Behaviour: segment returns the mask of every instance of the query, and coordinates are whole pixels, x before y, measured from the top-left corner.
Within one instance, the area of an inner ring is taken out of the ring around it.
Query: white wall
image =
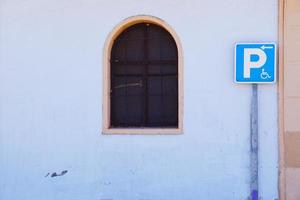
[[[0,183],[0,200],[7,200],[136,200],[235,200],[247,199],[249,192],[249,134],[251,85],[238,85],[233,83],[233,50],[235,42],[277,41],[277,0],[217,0],[213,1],[195,0],[168,0],[160,1],[116,0],[112,1],[82,0],[0,0]],[[113,27],[123,19],[138,14],[155,15],[170,24],[180,37],[184,52],[184,102],[184,134],[177,136],[101,136],[102,108],[102,51],[106,37]],[[259,189],[262,199],[272,200],[278,196],[277,185],[277,102],[276,85],[259,85],[260,151],[259,155],[260,167]],[[47,173],[60,172],[68,169],[68,174],[58,177],[45,177]]]

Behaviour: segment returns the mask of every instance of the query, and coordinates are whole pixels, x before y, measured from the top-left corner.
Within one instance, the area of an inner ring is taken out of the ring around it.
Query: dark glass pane
[[[156,64],[154,65],[148,65],[148,74],[151,75],[158,75],[162,76],[167,75],[177,75],[178,71],[177,66],[177,64]]]
[[[112,82],[111,91],[114,96],[125,96],[126,94],[126,87],[123,87],[123,85],[126,85],[126,77],[114,77],[113,81]]]
[[[151,60],[161,60],[161,38],[159,37],[155,37],[157,38],[149,38],[148,41],[148,50],[147,48],[148,54],[148,59]]]
[[[129,96],[127,97],[128,103],[128,109],[126,114],[126,118],[124,118],[124,121],[130,126],[141,126],[143,123],[143,96]]]
[[[162,46],[161,48],[162,60],[168,60],[177,59],[177,50],[175,40],[174,42],[173,38],[168,37],[166,38],[165,39],[161,41],[161,46]]]
[[[175,41],[167,31],[156,25],[149,23],[140,23],[130,27],[118,36],[113,46],[111,56],[111,126],[116,127],[178,127],[178,78],[177,49]]]
[[[139,65],[122,64],[114,64],[114,75],[143,75],[145,68],[145,66]]]
[[[160,77],[148,77],[148,93],[150,96],[153,95],[162,95],[162,88],[163,90],[162,83],[162,78]]]
[[[175,64],[173,65],[165,65],[161,67],[161,73],[164,74],[177,74],[178,72],[177,63],[175,66]]]
[[[111,59],[113,61],[125,60],[126,56],[126,47],[125,43],[120,41],[116,41],[114,44],[113,50],[114,54],[113,52]]]
[[[141,77],[128,77],[127,79],[127,83],[126,87],[127,91],[127,95],[130,96],[137,95],[142,96],[144,91],[143,86],[143,81]]]
[[[144,46],[144,31],[142,27],[136,26],[132,26],[134,27],[131,27],[125,31],[117,38],[112,50],[112,61],[129,60],[143,60],[144,58],[144,52],[143,54]]]
[[[114,127],[120,127],[124,126],[128,127],[141,126],[143,123],[143,113],[142,96],[118,96],[117,98],[116,96],[112,102],[113,109],[111,125]]]
[[[164,77],[162,80],[162,85],[163,95],[172,95],[176,96],[178,93],[178,89],[177,89],[178,87],[177,76],[172,76],[168,77]]]
[[[173,100],[175,99],[174,96],[168,95],[166,97],[165,95],[163,99],[164,103],[164,115],[166,124],[173,126],[177,125],[178,119],[178,102]],[[177,98],[176,99],[177,101]]]
[[[149,24],[148,29],[148,34],[149,38],[159,38],[169,36],[170,34],[161,27],[153,24]]]
[[[112,99],[111,104],[111,118],[112,116],[111,122],[111,126],[115,127],[119,126],[120,123],[124,123],[126,118],[127,108],[127,100],[126,96],[119,96],[117,97]]]
[[[161,65],[148,65],[148,74],[151,75],[161,75]]]
[[[163,104],[161,96],[149,96],[148,110],[149,126],[162,126],[163,121],[164,123],[163,114]]]
[[[125,59],[127,60],[136,61],[143,60],[144,58],[144,45],[143,40],[130,40],[126,41],[126,47],[125,49],[126,55]]]

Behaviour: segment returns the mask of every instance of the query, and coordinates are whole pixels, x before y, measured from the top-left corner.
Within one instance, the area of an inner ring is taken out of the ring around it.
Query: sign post
[[[235,66],[234,81],[237,83],[251,83],[252,85],[251,111],[250,118],[250,168],[250,181],[250,194],[251,200],[258,200],[259,196],[258,183],[258,83],[276,83],[276,45],[273,43],[238,43],[235,47]]]
[[[253,85],[252,83],[252,91],[251,106],[250,129],[250,167],[251,171],[250,176],[250,182],[251,200],[258,200],[258,97],[257,90],[258,86],[255,82]]]

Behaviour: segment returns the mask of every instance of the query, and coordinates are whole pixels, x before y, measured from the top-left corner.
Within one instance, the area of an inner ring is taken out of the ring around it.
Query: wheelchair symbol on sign
[[[265,80],[266,79],[268,79],[272,77],[264,70],[266,69],[262,69],[262,71],[260,75],[261,78]]]

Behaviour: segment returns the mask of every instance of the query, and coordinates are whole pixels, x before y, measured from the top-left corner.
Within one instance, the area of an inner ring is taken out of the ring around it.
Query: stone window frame
[[[183,133],[183,76],[184,78],[183,69],[183,52],[181,44],[179,38],[173,29],[164,21],[156,17],[145,15],[140,15],[136,16],[130,17],[121,22],[111,31],[106,40],[103,51],[103,102],[102,109],[103,107],[102,124],[102,134],[111,135],[109,134],[142,135],[174,135]],[[110,60],[111,52],[114,41],[124,30],[133,25],[140,23],[151,23],[160,26],[169,32],[172,36],[177,46],[178,54],[178,127],[174,128],[150,128],[146,127],[138,128],[114,128],[110,127]]]

